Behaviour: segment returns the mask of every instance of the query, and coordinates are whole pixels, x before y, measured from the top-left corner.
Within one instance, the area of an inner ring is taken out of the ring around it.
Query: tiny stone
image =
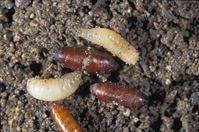
[[[130,109],[126,109],[123,114],[125,114],[123,115],[129,117],[130,115]]]
[[[137,123],[139,120],[137,117],[133,117],[133,123]]]
[[[34,19],[34,14],[32,12],[30,15],[31,20],[33,17]]]
[[[170,79],[166,79],[165,83],[166,85],[170,85],[171,84],[171,80]]]
[[[167,65],[166,68],[168,71],[171,71],[171,66],[169,65]]]
[[[194,105],[199,105],[199,94],[198,96],[196,95],[195,95],[191,97],[191,103]]]

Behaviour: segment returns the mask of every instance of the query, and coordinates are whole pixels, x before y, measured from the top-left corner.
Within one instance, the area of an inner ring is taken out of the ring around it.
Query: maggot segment
[[[34,98],[45,101],[55,101],[63,99],[68,97],[74,93],[78,88],[83,81],[81,75],[82,77],[82,73],[80,72],[73,72],[63,75],[62,77],[53,79],[46,79],[32,78],[27,81],[27,89],[28,93],[34,97]]]
[[[122,60],[126,63],[135,65],[136,63],[139,59],[139,54],[137,50],[131,45],[130,45],[128,41],[127,41],[117,33],[109,29],[105,28],[94,28],[90,29],[80,29],[80,31],[76,34],[79,36],[85,39],[103,47],[116,56]]]

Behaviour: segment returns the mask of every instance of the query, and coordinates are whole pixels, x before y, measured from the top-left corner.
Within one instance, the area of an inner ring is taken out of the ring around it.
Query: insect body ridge
[[[126,106],[127,107],[136,109],[140,107],[145,104],[145,97],[142,92],[136,89],[135,89],[128,87],[120,85],[116,83],[105,82],[103,83],[98,83],[91,85],[91,87],[90,89],[92,94],[96,96],[99,99],[107,103],[115,103]]]
[[[67,108],[60,104],[56,103],[49,103],[49,107],[51,114],[52,119],[55,124],[60,132],[82,132],[82,130],[79,124],[74,118],[70,112],[69,112]]]
[[[117,33],[109,29],[105,28],[93,28],[91,29],[80,29],[79,33],[78,31],[78,36],[79,36],[94,43],[103,47],[113,54],[114,55],[118,57],[122,60],[128,64],[133,64],[134,66],[139,59],[139,54],[135,48],[131,45],[130,45],[128,41],[127,41]]]
[[[68,97],[74,93],[82,82],[82,77],[81,79],[82,73],[80,72],[74,72],[63,75],[62,77],[51,79],[53,78],[47,79],[32,78],[27,81],[27,90],[30,95],[37,99],[47,101],[55,101],[63,99],[67,97]]]

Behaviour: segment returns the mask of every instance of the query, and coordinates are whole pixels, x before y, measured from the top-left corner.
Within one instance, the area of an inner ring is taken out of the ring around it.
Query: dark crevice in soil
[[[7,16],[8,22],[11,26],[13,21],[13,16],[15,12],[15,9],[13,8],[9,9],[8,8],[5,14],[6,18]]]
[[[164,114],[166,117],[171,117],[173,114],[174,112],[175,114],[176,110],[177,100],[174,100],[174,101],[166,110]]]
[[[5,84],[4,83],[0,81],[0,92],[4,92],[6,89]]]
[[[166,96],[166,92],[163,90],[161,91],[157,91],[151,95],[148,99],[149,99],[148,105],[150,106],[156,104],[160,102],[162,104]]]
[[[192,109],[192,113],[194,113],[198,112],[199,108],[199,106],[195,105]]]
[[[87,14],[91,11],[90,10],[88,6],[81,7],[84,9],[82,9],[85,14]]]
[[[137,17],[133,16],[129,17],[127,20],[128,22],[128,26],[129,30],[130,30],[136,27],[137,23]]]
[[[122,69],[122,68],[124,65],[124,63],[119,60],[117,60],[118,64],[118,68],[114,71],[113,71],[108,79],[110,81],[115,82],[119,82],[119,73],[118,69]]]
[[[146,31],[148,31],[148,29],[149,25],[148,27],[149,22],[146,18],[143,22],[143,24],[142,28]]]
[[[76,94],[82,97],[85,97],[89,95],[90,93],[90,82],[87,82],[85,83],[79,88],[78,89],[76,92]]]
[[[50,111],[46,110],[45,113],[49,118],[51,114],[50,115]]]
[[[178,132],[178,130],[179,132],[182,127],[182,123],[179,118],[175,118],[173,124],[172,129],[174,129],[174,131]]]
[[[63,66],[61,70],[61,73],[64,74],[68,73],[73,72],[73,70],[65,67]],[[58,63],[56,62],[55,62],[56,64]]]
[[[141,122],[139,121],[135,123],[135,126],[138,127],[140,126]]]
[[[39,75],[42,67],[42,64],[40,63],[35,62],[37,61],[33,61],[30,65],[30,69],[33,73],[33,76]]]
[[[39,132],[40,126],[39,118],[35,116],[34,125],[34,126],[37,132],[38,130]]]
[[[160,129],[162,122],[161,116],[159,116],[157,120],[152,124],[152,127],[155,131],[156,132],[160,131]]]
[[[46,48],[41,48],[39,53],[41,57],[42,58],[46,58],[46,53],[47,55],[48,51]]]

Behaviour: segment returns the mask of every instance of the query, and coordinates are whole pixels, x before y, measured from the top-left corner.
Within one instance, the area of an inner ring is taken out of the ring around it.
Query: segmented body
[[[144,104],[145,100],[144,96],[139,90],[130,88],[125,86],[121,86],[121,85],[114,83],[106,82],[104,83],[97,83],[91,86],[91,93],[101,100],[107,103],[113,103],[125,106],[130,108],[134,108],[135,109],[140,107]]]
[[[122,60],[128,64],[133,64],[134,66],[139,59],[139,54],[135,48],[131,45],[123,38],[117,33],[109,29],[103,28],[93,28],[91,29],[82,29],[78,32],[78,36],[79,36],[94,43],[103,47],[113,54],[114,55],[118,57]]]
[[[105,53],[92,49],[84,49],[78,48],[64,47],[66,48],[62,48],[57,51],[53,53],[53,57],[56,61],[57,60],[62,63],[65,67],[70,68],[75,70],[79,70],[83,71],[84,70],[88,72],[89,73],[96,73],[94,72],[101,73],[105,73],[110,72],[116,69],[118,65],[112,56],[109,55]]]
[[[51,112],[51,116],[53,121],[60,132],[82,132],[82,130],[79,124],[78,123],[70,113],[67,108],[62,105],[55,103],[50,103],[49,106]]]
[[[47,101],[54,101],[63,99],[67,97],[68,97],[74,93],[82,82],[82,77],[81,79],[82,74],[79,72],[74,72],[63,75],[62,77],[53,79],[46,79],[32,78],[27,81],[27,90],[30,95],[37,99]]]

